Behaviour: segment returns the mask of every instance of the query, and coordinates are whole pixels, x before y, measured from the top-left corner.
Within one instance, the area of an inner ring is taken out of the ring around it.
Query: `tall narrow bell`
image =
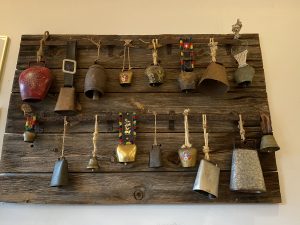
[[[62,87],[60,90],[57,102],[55,108],[55,112],[65,116],[69,115],[73,115],[76,114],[75,99],[75,88],[73,87]]]
[[[202,159],[199,166],[196,178],[194,183],[193,190],[194,191],[199,193],[211,199],[217,198],[218,196],[219,177],[220,173],[220,168],[208,160]]]
[[[63,156],[56,161],[54,168],[50,185],[52,187],[58,187],[68,185],[68,180],[69,182],[68,175],[68,163],[67,161]]]
[[[152,147],[150,151],[149,162],[149,166],[150,168],[154,168],[161,167],[162,165],[161,152],[161,148],[160,150],[161,145],[152,145]]]
[[[123,163],[134,162],[136,157],[137,147],[135,144],[119,144],[117,147],[116,151],[117,161]]]
[[[226,71],[223,65],[219,63],[213,62],[211,62],[204,73],[198,85],[200,91],[205,94],[207,95],[211,95],[212,96],[225,94],[229,89],[229,85]]]
[[[184,167],[194,167],[196,165],[197,157],[197,152],[196,148],[192,147],[188,147],[184,146],[178,150],[179,157],[183,168]]]
[[[95,65],[90,66],[87,72],[85,79],[84,92],[87,97],[90,98],[96,99],[104,94],[105,87],[107,79],[107,74],[104,67],[98,64],[93,64]]]
[[[273,135],[274,134],[266,134],[268,135],[263,135],[261,140],[260,147],[260,151],[263,152],[274,152],[280,150],[280,148],[277,143]]]
[[[91,169],[93,171],[98,170],[100,168],[98,162],[97,157],[93,157],[95,156],[91,157],[86,168],[89,169]]]
[[[252,67],[248,65],[242,67],[240,67],[236,70],[234,74],[234,78],[236,82],[239,86],[246,87],[250,85],[251,84],[255,73],[255,69]]]
[[[261,193],[266,191],[266,189],[262,170],[257,151],[250,149],[233,149],[232,161],[231,176],[230,184],[230,188],[232,191],[252,193]]]
[[[197,84],[198,80],[198,76],[193,72],[188,72],[182,71],[179,76],[178,79],[179,85],[182,92],[190,92],[196,89]]]

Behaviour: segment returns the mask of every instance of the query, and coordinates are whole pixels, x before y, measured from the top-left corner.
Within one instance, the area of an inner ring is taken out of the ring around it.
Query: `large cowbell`
[[[68,171],[68,164],[67,160],[63,157],[61,158],[59,158],[56,162],[54,168],[50,185],[52,187],[58,187],[68,185],[69,180]]]
[[[199,193],[202,195],[211,199],[214,199],[218,197],[219,175],[220,177],[220,168],[211,162],[205,159],[202,159],[199,166],[196,178],[194,183],[193,190],[194,191]]]
[[[232,161],[231,176],[230,183],[230,188],[232,191],[252,193],[261,193],[266,191],[266,189],[262,170],[258,154],[256,150],[248,149],[243,149],[239,148],[233,150]]]
[[[73,87],[62,87],[60,90],[57,102],[55,108],[55,112],[66,116],[72,115],[76,114],[75,97],[75,88]]]
[[[104,67],[100,65],[95,63],[94,65],[90,66],[87,72],[85,79],[84,92],[87,97],[90,98],[96,99],[104,94],[105,87],[107,79],[107,74]]]
[[[229,89],[229,85],[226,71],[223,65],[219,63],[213,62],[211,62],[204,73],[199,83],[199,90],[204,94],[212,96],[225,94]]]

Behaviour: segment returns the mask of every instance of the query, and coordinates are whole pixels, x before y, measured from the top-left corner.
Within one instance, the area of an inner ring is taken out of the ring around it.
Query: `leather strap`
[[[77,46],[77,44],[76,40],[72,40],[67,42],[67,50],[66,59],[76,60]],[[74,83],[74,75],[76,74],[64,73],[64,87],[73,87]],[[69,70],[67,71],[72,71],[76,68],[73,67],[76,66],[72,63],[68,63],[65,65],[65,69]]]

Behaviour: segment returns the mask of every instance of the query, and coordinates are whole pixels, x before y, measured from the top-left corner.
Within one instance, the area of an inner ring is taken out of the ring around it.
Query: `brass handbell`
[[[192,146],[189,141],[189,137],[188,120],[188,115],[189,109],[185,109],[183,114],[184,114],[185,135],[185,143],[178,151],[179,157],[183,168],[184,167],[193,167],[196,165],[197,157],[197,152],[196,148],[192,147]]]
[[[159,144],[157,144],[156,126],[157,121],[156,120],[157,113],[155,111],[154,114],[155,125],[154,132],[154,142],[151,149],[150,148],[149,161],[149,166],[150,168],[154,168],[161,167],[162,165],[161,152],[161,148],[160,150],[161,145]]]

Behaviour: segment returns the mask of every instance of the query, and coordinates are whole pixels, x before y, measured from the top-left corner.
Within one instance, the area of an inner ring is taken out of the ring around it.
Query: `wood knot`
[[[142,200],[144,196],[144,192],[141,190],[136,190],[134,193],[134,198],[137,200]]]

